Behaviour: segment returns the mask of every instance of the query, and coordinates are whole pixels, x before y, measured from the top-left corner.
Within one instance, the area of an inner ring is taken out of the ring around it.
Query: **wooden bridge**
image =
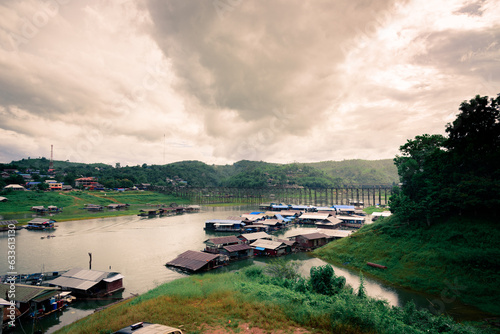
[[[392,192],[393,185],[366,185],[364,186],[345,186],[334,188],[264,188],[248,189],[217,187],[193,188],[189,187],[183,188],[171,189],[160,187],[155,187],[155,190],[161,192],[167,192],[174,195],[191,200],[191,202],[199,204],[220,204],[224,203],[245,204],[279,203],[324,206],[330,206],[335,204],[346,205],[362,205],[366,206],[377,205],[387,205]]]

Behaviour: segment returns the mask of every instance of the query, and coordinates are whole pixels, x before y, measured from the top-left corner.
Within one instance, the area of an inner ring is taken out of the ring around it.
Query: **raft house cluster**
[[[0,276],[0,295],[6,298],[0,298],[1,302],[9,306],[13,310],[7,315],[11,315],[12,320],[27,317],[35,319],[39,319],[55,312],[62,311],[76,299],[83,300],[95,300],[107,298],[114,294],[124,290],[123,283],[124,276],[119,273],[76,268],[67,271],[31,274],[27,275],[8,275]],[[4,329],[8,328],[9,322],[4,321]]]
[[[167,206],[161,205],[157,205],[153,208],[140,209],[138,216],[148,218],[159,217],[187,213],[192,213],[201,211],[201,206],[197,205],[180,206],[174,205]]]
[[[213,219],[205,222],[205,230],[212,232],[230,232],[234,235],[210,238],[204,241],[205,247],[204,251],[197,251],[189,250],[179,255],[174,259],[166,263],[166,266],[189,272],[197,272],[210,270],[227,264],[232,261],[253,257],[266,256],[279,256],[304,251],[309,251],[325,245],[333,240],[346,237],[365,224],[365,213],[358,207],[347,205],[337,205],[330,207],[321,207],[306,205],[298,205],[276,204],[262,204],[259,209],[267,211],[253,212],[236,217],[229,217],[225,219]],[[301,225],[316,226],[314,232],[303,232],[284,239],[277,238],[269,233],[295,225]],[[387,212],[382,215],[387,216],[391,212]]]

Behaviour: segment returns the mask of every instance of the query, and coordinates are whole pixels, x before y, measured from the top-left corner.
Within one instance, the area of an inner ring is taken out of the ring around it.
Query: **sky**
[[[255,160],[275,163],[391,159],[398,155],[400,146],[422,134],[445,134],[445,125],[455,119],[461,103],[477,95],[494,97],[500,92],[500,6],[497,0],[407,0],[314,0],[154,0],[148,1],[0,0],[0,162],[6,163],[24,158],[50,157],[53,144],[53,160],[130,165],[163,164],[186,160],[197,160],[216,165],[231,164],[240,160]]]

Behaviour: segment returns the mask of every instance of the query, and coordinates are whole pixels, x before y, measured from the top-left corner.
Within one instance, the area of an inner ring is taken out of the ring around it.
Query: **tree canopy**
[[[392,211],[409,221],[424,221],[430,224],[444,217],[461,214],[474,215],[485,214],[494,215],[500,204],[500,162],[500,94],[495,98],[477,96],[469,101],[464,101],[459,107],[460,112],[455,120],[447,125],[445,130],[448,136],[426,134],[417,136],[400,147],[401,154],[394,158],[402,186],[391,198],[390,206]]]

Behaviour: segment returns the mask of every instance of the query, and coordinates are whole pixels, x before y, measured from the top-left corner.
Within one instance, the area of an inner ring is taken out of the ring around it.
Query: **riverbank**
[[[9,201],[0,203],[0,216],[3,216],[2,220],[16,220],[22,225],[32,219],[37,214],[31,210],[31,206],[47,206],[52,205],[62,209],[62,212],[52,214],[52,218],[58,222],[73,220],[78,220],[114,217],[126,215],[137,215],[140,209],[146,208],[151,205],[167,205],[174,203],[181,205],[189,204],[189,201],[181,198],[165,194],[149,191],[128,191],[124,192],[112,191],[78,191],[60,192],[14,191],[4,195]],[[130,204],[127,208],[116,210],[103,209],[102,211],[89,211],[83,208],[88,204],[94,204],[104,206],[111,204]]]
[[[408,226],[393,216],[363,227],[352,237],[333,242],[315,251],[314,255],[328,262],[341,265],[407,288],[428,293],[439,297],[429,302],[438,313],[445,304],[459,300],[467,304],[472,305],[494,316],[500,315],[500,303],[498,303],[500,274],[497,270],[500,266],[500,251],[498,247],[500,232],[495,222],[484,219],[475,219],[460,217],[454,218],[449,221],[427,227]],[[388,267],[384,269],[368,266],[366,262],[372,262]]]
[[[110,307],[67,326],[56,332],[60,334],[67,333],[110,333],[129,324],[141,321],[160,323],[180,328],[186,333],[386,333],[425,333],[429,332],[466,333],[490,333],[489,328],[479,328],[464,324],[457,324],[450,318],[442,316],[436,317],[427,311],[417,310],[411,303],[403,308],[390,307],[385,302],[364,296],[348,286],[328,292],[320,290],[322,285],[315,280],[296,277],[287,279],[279,276],[270,276],[267,267],[252,266],[239,271],[221,274],[195,275],[164,284],[136,298]],[[326,282],[331,279],[324,270],[319,277]]]

